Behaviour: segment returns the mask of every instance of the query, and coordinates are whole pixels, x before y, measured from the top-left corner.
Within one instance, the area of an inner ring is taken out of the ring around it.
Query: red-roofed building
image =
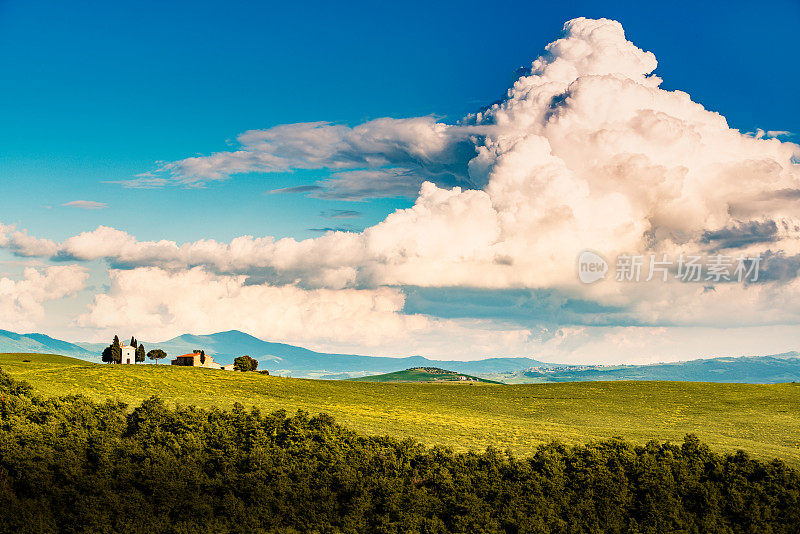
[[[189,366],[216,369],[221,369],[221,365],[213,361],[213,359],[210,355],[206,355],[203,351],[197,350],[192,353],[178,356],[171,361],[171,365],[182,366]]]

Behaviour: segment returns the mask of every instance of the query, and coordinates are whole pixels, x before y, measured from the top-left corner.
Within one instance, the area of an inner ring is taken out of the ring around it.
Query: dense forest
[[[728,532],[771,533],[800,531],[800,474],[780,461],[758,462],[742,452],[725,456],[713,453],[691,435],[681,444],[649,443],[640,447],[617,438],[580,447],[550,443],[524,459],[496,450],[464,454],[384,437],[366,437],[347,430],[325,415],[311,417],[301,412],[289,417],[284,411],[266,414],[237,405],[231,411],[203,410],[189,406],[169,407],[154,397],[132,410],[117,402],[96,403],[81,395],[47,399],[37,397],[31,387],[0,372],[0,532],[168,532],[385,533],[650,532]]]

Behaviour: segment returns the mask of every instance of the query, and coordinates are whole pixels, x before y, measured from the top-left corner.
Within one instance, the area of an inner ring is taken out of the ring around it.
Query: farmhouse
[[[120,363],[125,364],[136,364],[136,347],[128,345],[121,345],[121,354],[122,354]]]
[[[192,353],[179,356],[171,361],[171,365],[200,367],[214,369],[220,369],[223,367],[218,363],[214,362],[212,357],[210,355],[206,355],[203,350],[196,350]]]

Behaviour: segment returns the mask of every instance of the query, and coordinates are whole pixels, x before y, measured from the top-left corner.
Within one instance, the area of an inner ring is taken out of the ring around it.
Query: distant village
[[[161,349],[157,348],[146,352],[143,344],[139,343],[133,336],[128,344],[120,342],[119,337],[115,335],[111,344],[103,350],[101,358],[103,362],[115,364],[133,364],[144,362],[146,358],[154,361],[157,365],[160,359],[168,359],[167,353]],[[196,349],[191,353],[176,356],[170,360],[171,365],[223,370],[228,371],[258,371],[258,361],[248,355],[238,356],[231,364],[223,365],[214,361],[212,355],[207,355],[203,349]],[[265,370],[260,370],[261,374],[270,374]]]

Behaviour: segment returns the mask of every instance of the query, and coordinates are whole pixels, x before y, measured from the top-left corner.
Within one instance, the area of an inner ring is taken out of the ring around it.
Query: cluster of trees
[[[166,352],[160,349],[155,349],[146,353],[143,344],[140,344],[132,335],[129,345],[135,348],[135,362],[141,362],[145,361],[145,357],[157,361],[167,357]],[[115,335],[111,344],[102,351],[102,361],[106,363],[113,363],[120,364],[122,361],[122,345],[117,335]]]
[[[140,343],[132,336],[129,345],[135,348],[135,362],[144,362],[146,357],[158,363],[158,360],[169,357],[163,349],[155,349],[145,352],[144,345]],[[115,335],[111,344],[103,350],[102,357],[102,361],[106,363],[122,363],[122,345],[117,335]],[[244,355],[234,359],[234,369],[240,371],[257,371],[258,365],[258,361],[248,355]],[[193,352],[200,355],[200,359],[201,363],[205,363],[205,351],[200,349],[195,349]],[[264,374],[269,374],[268,371],[259,371]]]
[[[105,348],[102,354],[102,361],[106,363],[116,363],[118,364],[122,362],[122,345],[117,335],[115,335],[111,345]],[[135,362],[143,362],[145,359],[145,350],[144,345],[138,343],[134,337],[131,337],[129,345],[135,348]]]
[[[483,453],[456,454],[445,448],[426,448],[410,440],[361,436],[338,425],[328,416],[288,415],[283,411],[266,414],[236,404],[231,411],[180,406],[171,409],[155,396],[129,412],[127,405],[110,400],[100,404],[80,395],[45,399],[0,371],[0,529],[4,532],[124,532],[128,533],[201,532],[360,533],[364,532],[485,533],[558,532],[656,533],[660,532],[779,533],[800,531],[800,473],[780,461],[761,462],[742,452],[722,457],[689,435],[681,445],[651,442],[639,447],[617,438],[585,446],[545,445],[525,459],[491,449]]]

